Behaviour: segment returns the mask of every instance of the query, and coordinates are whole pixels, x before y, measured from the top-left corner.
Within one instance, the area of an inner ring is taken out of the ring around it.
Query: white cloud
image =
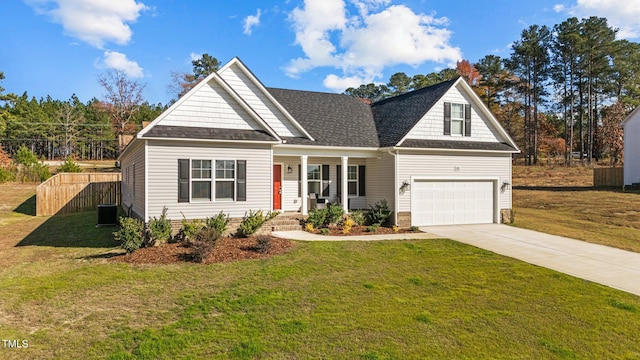
[[[628,0],[624,1],[614,0],[577,0],[574,6],[555,5],[553,9],[557,12],[564,12],[570,15],[582,18],[592,16],[604,17],[607,18],[609,26],[619,29],[618,38],[630,39],[640,37],[640,1],[636,0]]]
[[[357,76],[348,76],[340,77],[334,74],[330,74],[324,79],[323,84],[326,88],[330,89],[337,92],[341,92],[350,87],[358,88],[361,84],[370,83],[371,79],[366,78]]]
[[[460,49],[449,44],[451,31],[447,29],[448,19],[444,17],[437,18],[433,15],[417,14],[405,5],[389,5],[390,0],[353,0],[349,3],[355,7],[357,15],[353,15],[344,0],[305,0],[304,8],[295,8],[289,16],[296,34],[295,44],[301,46],[305,56],[291,60],[285,70],[288,75],[294,77],[302,73],[318,67],[332,67],[342,70],[343,75],[330,74],[324,81],[325,86],[335,90],[343,90],[347,87],[372,82],[376,77],[380,77],[385,67],[401,64],[416,66],[429,61],[444,64],[453,64],[462,58]]]
[[[128,24],[136,21],[142,11],[149,10],[147,6],[134,0],[25,0],[25,2],[34,8],[37,13],[49,15],[55,22],[61,24],[66,32],[71,36],[87,43],[94,47],[102,49],[107,42],[112,42],[121,45],[127,44],[131,40],[132,32]]]
[[[142,68],[134,61],[127,59],[126,55],[122,53],[113,51],[104,51],[104,65],[108,68],[116,70],[122,71],[132,78],[141,78],[144,76]]]
[[[251,35],[252,31],[252,29],[260,24],[261,9],[257,9],[257,11],[256,15],[251,15],[247,16],[244,20],[244,29],[243,33],[247,35]]]

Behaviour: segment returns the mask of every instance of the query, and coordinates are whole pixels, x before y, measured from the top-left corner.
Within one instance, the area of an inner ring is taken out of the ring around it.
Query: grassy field
[[[0,239],[0,339],[28,340],[28,348],[16,349],[0,348],[0,359],[46,358],[85,359],[98,358],[121,359],[229,358],[238,359],[269,358],[421,359],[426,358],[639,358],[640,298],[448,240],[373,242],[332,242],[300,243],[288,254],[264,260],[208,265],[185,264],[135,266],[108,261],[118,251],[111,235],[112,228],[95,228],[95,212],[36,219],[33,215],[33,186],[0,184],[0,232],[14,234]]]
[[[587,167],[555,168],[516,166],[513,171],[513,181],[515,188],[513,194],[513,205],[515,212],[515,226],[536,230],[633,251],[640,252],[640,191],[622,191],[618,189],[593,189],[592,169]]]

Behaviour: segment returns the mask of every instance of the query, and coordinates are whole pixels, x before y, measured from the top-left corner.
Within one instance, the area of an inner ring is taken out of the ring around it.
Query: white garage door
[[[416,226],[435,225],[466,224],[493,223],[494,205],[494,181],[442,181],[426,180],[424,181],[415,181],[412,186],[411,193],[411,223]]]

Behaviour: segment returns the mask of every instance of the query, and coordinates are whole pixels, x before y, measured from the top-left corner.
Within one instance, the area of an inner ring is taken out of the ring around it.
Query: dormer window
[[[444,102],[444,135],[459,136],[471,136],[471,106],[468,104]]]

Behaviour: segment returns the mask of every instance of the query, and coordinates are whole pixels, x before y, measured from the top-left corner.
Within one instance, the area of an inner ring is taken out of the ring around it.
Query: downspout
[[[392,155],[394,160],[394,215],[394,224],[398,226],[398,206],[399,201],[398,178],[398,170],[397,157],[397,153],[393,153],[391,150],[387,150],[388,154]]]

